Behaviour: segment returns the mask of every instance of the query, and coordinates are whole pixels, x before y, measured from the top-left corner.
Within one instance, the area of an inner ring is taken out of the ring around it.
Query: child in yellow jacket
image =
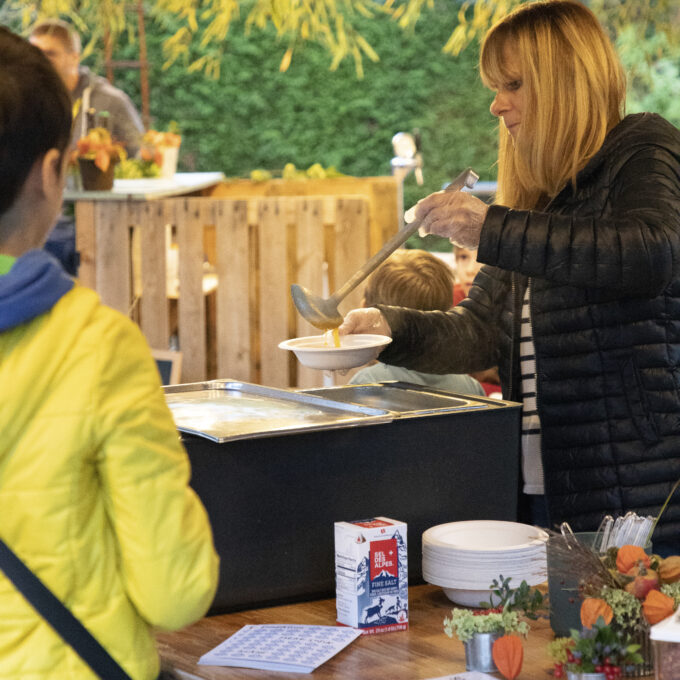
[[[41,247],[60,209],[71,127],[71,101],[58,75],[41,51],[0,26],[0,350],[0,384],[4,385],[0,414],[0,536],[98,640],[134,680],[152,680],[159,675],[159,663],[151,628],[177,629],[190,623],[206,613],[217,586],[218,564],[206,511],[189,485],[190,466],[163,396],[156,366],[140,330],[124,316],[102,305],[95,292],[77,285]],[[0,572],[0,677],[36,680],[61,677],[89,680],[95,675]]]

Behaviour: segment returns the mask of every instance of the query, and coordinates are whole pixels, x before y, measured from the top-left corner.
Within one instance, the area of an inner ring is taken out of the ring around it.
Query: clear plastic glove
[[[455,245],[472,250],[478,249],[481,230],[488,210],[488,205],[468,192],[437,192],[419,201],[416,207],[416,218],[422,220],[420,229],[420,233],[429,233],[448,238]]]
[[[340,335],[357,334],[377,334],[392,337],[392,330],[380,311],[376,308],[370,307],[351,310],[344,318],[343,322],[338,329]]]

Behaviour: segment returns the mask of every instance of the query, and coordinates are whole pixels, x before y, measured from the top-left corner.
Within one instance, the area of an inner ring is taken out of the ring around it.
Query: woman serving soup
[[[449,312],[423,312],[381,305],[348,313],[340,333],[377,332],[394,338],[379,360],[421,371],[467,373],[498,365],[505,398],[522,402],[523,519],[546,525],[566,521],[576,530],[595,530],[606,513],[657,514],[673,483],[680,477],[680,132],[660,116],[648,113],[624,116],[625,78],[618,57],[593,12],[573,0],[553,0],[522,5],[491,28],[483,41],[479,66],[484,84],[496,93],[490,110],[500,121],[497,204],[489,206],[468,193],[436,193],[420,201],[416,211],[426,229],[474,251],[483,264],[465,300]],[[655,552],[680,548],[680,499],[671,501],[654,534]]]

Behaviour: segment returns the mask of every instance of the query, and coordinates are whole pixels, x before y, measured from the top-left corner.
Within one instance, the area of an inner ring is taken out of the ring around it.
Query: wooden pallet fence
[[[175,333],[182,353],[182,383],[215,378],[228,378],[279,387],[317,387],[324,383],[323,373],[302,367],[291,353],[279,349],[277,344],[286,338],[320,334],[296,312],[289,292],[293,282],[323,296],[342,285],[372,254],[368,200],[360,196],[279,196],[238,200],[197,197],[138,202],[79,202],[76,218],[88,218],[95,227],[87,232],[79,228],[77,245],[81,253],[80,281],[97,289],[105,303],[136,319],[152,348],[167,349]],[[361,285],[341,304],[341,312],[361,304]],[[174,270],[167,256],[175,256],[177,280],[173,282]]]
[[[278,196],[331,198],[336,197],[364,197],[368,203],[368,214],[371,252],[377,251],[383,243],[393,235],[399,224],[399,213],[403,208],[399,189],[401,183],[393,176],[359,177],[347,176],[331,178],[283,179],[279,178],[263,181],[229,178],[215,185],[210,191],[212,197],[217,198],[248,199],[255,197],[273,197]]]

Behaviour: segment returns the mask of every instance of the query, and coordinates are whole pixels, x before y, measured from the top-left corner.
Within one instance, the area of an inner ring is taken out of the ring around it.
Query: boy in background
[[[456,305],[468,296],[470,289],[477,274],[483,265],[477,261],[477,252],[454,244],[453,250],[456,268],[456,281],[453,291],[453,304]],[[502,398],[498,368],[494,367],[489,369],[470,374],[479,381],[487,396]]]
[[[467,297],[475,277],[479,271],[482,265],[476,260],[476,252],[460,246],[454,245],[453,250],[455,262],[455,267],[456,281],[454,285],[453,300],[454,306]]]
[[[141,332],[130,320],[101,304],[95,292],[76,284],[41,246],[61,207],[72,118],[70,98],[56,71],[39,49],[0,26],[0,382],[5,388],[0,408],[0,537],[81,622],[134,680],[154,680],[160,672],[152,628],[179,629],[202,616],[210,606],[217,584],[218,564],[206,511],[189,485],[189,464],[161,390],[158,372]],[[92,680],[94,673],[29,604],[0,571],[0,655],[3,678]]]
[[[408,307],[414,309],[447,311],[452,307],[454,278],[452,270],[447,264],[427,251],[414,249],[400,249],[388,258],[370,277],[364,292],[363,307],[370,307],[380,304]],[[484,391],[478,381],[468,375],[450,374],[430,374],[377,362],[358,371],[350,380],[350,384],[357,384],[395,380],[412,383],[465,394],[484,396]]]

